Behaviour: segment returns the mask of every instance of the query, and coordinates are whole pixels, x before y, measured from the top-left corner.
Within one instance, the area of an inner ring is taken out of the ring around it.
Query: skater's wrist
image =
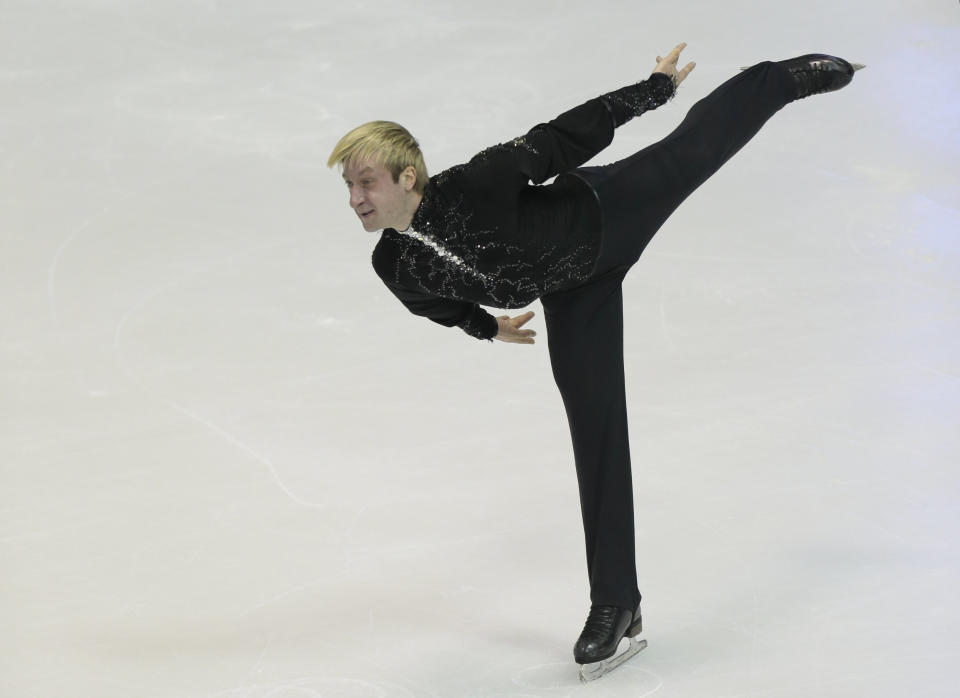
[[[653,80],[661,84],[665,85],[669,82],[672,87],[674,94],[678,87],[677,77],[674,75],[659,71],[655,71],[650,75],[649,80]]]
[[[621,126],[631,119],[662,105],[675,95],[677,84],[674,78],[667,74],[658,72],[652,74],[647,80],[628,86],[601,96],[601,100],[607,107],[613,117],[615,127]]]

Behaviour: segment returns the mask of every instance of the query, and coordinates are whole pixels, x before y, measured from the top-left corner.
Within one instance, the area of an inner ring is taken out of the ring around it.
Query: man
[[[411,312],[482,339],[533,345],[536,332],[523,327],[535,314],[494,317],[480,307],[521,308],[540,297],[544,308],[551,366],[566,409],[573,444],[587,551],[591,610],[573,651],[585,680],[601,675],[642,649],[640,602],[635,562],[633,506],[623,365],[622,280],[658,229],[680,203],[744,145],[776,111],[792,101],[847,85],[858,67],[832,56],[812,54],[785,61],[760,63],[731,78],[691,108],[683,122],[668,137],[619,162],[601,167],[580,167],[610,143],[616,127],[670,100],[696,63],[677,69],[683,42],[658,61],[649,79],[594,98],[511,141],[486,149],[467,162],[429,178],[418,144],[403,127],[385,120],[364,124],[342,137],[327,163],[341,166],[352,206],[366,231],[383,231],[371,259],[383,282]],[[631,650],[609,662],[622,638],[631,637]],[[558,174],[551,185],[539,185]]]

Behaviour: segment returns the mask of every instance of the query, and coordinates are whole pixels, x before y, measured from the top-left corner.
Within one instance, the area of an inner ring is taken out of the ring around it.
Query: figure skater
[[[589,100],[513,140],[484,150],[466,162],[429,177],[418,143],[402,125],[378,120],[354,128],[335,145],[327,166],[339,165],[349,191],[349,202],[367,232],[382,231],[371,260],[382,281],[411,312],[445,326],[457,326],[475,338],[533,345],[536,331],[524,328],[535,313],[495,317],[480,307],[519,309],[539,298],[543,305],[552,371],[566,410],[571,434],[585,537],[591,608],[573,652],[584,681],[604,674],[646,646],[638,637],[642,626],[635,556],[633,495],[623,368],[622,281],[669,215],[758,132],[771,116],[792,101],[845,87],[860,66],[830,55],[810,54],[783,61],[758,63],[727,80],[692,107],[678,127],[665,138],[620,161],[600,167],[581,166],[611,143],[616,127],[671,100],[696,63],[676,68],[685,42],[657,61],[650,78]],[[631,649],[613,658],[623,637],[631,638]]]

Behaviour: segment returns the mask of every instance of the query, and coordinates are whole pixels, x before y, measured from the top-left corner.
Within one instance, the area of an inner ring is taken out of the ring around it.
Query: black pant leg
[[[587,551],[592,603],[633,608],[641,597],[637,588],[632,485],[623,368],[622,281],[627,271],[675,208],[745,145],[771,116],[793,99],[793,85],[789,74],[775,63],[763,62],[731,78],[693,106],[679,126],[664,139],[619,162],[602,167],[580,168],[577,172],[593,186],[601,202],[605,245],[593,276],[585,285],[542,297],[551,363],[565,406],[573,443]]]
[[[623,160],[605,166],[581,168],[576,171],[593,186],[600,200],[604,227],[604,244],[595,274],[599,275],[617,266],[635,263],[656,232],[679,205],[749,141],[773,115],[793,99],[793,79],[779,63],[765,61],[727,80],[693,106],[676,129],[660,141]]]
[[[566,409],[572,439],[585,537],[587,561],[592,603],[634,609],[640,598],[637,584],[632,483],[624,379],[623,348],[622,281],[627,269],[623,268],[589,284],[542,297],[552,370]]]

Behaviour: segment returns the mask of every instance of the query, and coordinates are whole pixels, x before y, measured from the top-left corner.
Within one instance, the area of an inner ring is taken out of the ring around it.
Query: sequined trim
[[[435,250],[440,257],[447,259],[452,262],[463,270],[487,281],[488,277],[479,271],[465,264],[463,259],[450,251],[437,242],[433,237],[408,228],[406,231],[396,231],[401,234],[418,240]]]
[[[605,94],[601,98],[617,117],[617,126],[622,125],[632,118],[661,106],[675,96],[677,88],[676,78],[662,73],[654,73],[648,80]],[[663,77],[670,78],[666,81]]]
[[[461,329],[466,333],[471,336],[482,340],[493,341],[493,338],[486,335],[486,330],[480,322],[475,322],[475,317],[471,316],[460,324]],[[481,316],[481,320],[485,318],[487,314]],[[497,332],[499,332],[499,325],[497,328]]]
[[[526,136],[521,136],[514,139],[507,144],[506,145],[512,146],[517,148],[521,148],[536,156],[540,154],[538,150],[527,140]]]

